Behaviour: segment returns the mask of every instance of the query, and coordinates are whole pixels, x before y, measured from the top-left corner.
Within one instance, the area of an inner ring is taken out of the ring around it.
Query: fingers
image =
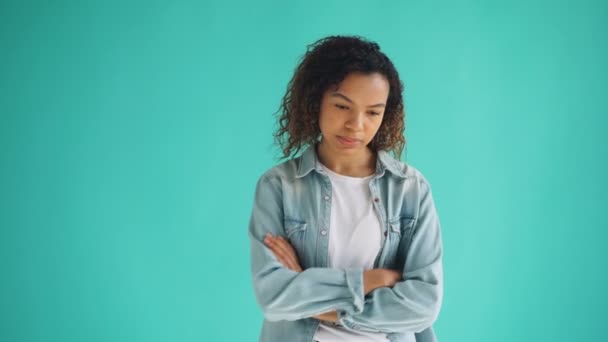
[[[269,244],[271,244],[271,249],[277,258],[283,265],[292,270],[297,271],[299,267],[297,263],[296,263],[291,255],[285,251],[285,249],[281,247],[281,243],[275,240]]]
[[[386,269],[387,274],[388,272],[389,278],[389,285],[387,286],[391,287],[402,280],[402,273],[399,271],[390,269]]]
[[[283,242],[285,240],[280,239],[279,236],[275,236],[269,235],[268,238],[270,243],[273,250],[277,250],[278,253],[279,251],[281,255],[285,255],[285,256],[289,253],[287,249],[284,245]]]
[[[297,260],[297,255],[295,251],[291,245],[286,239],[281,236],[276,237],[280,240],[279,246],[284,249],[284,251],[293,257],[293,258]]]
[[[281,237],[277,237],[275,240],[278,252],[280,253],[291,269],[296,270],[300,269],[298,260],[295,252],[291,246],[286,240]]]
[[[269,234],[265,237],[264,241],[271,250],[282,264],[288,268],[301,273],[302,270],[298,260],[297,255],[295,251],[291,245],[287,240],[280,236],[275,237]]]

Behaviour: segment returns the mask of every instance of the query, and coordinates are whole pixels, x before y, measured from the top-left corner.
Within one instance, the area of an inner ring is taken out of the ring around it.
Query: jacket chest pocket
[[[305,257],[306,234],[308,226],[307,222],[299,219],[286,218],[284,221],[284,228],[286,237],[296,252],[301,265]]]
[[[414,224],[415,219],[407,216],[398,216],[388,220],[388,225],[387,244],[388,248],[384,265],[385,267],[397,270],[402,270],[405,264],[409,242]]]

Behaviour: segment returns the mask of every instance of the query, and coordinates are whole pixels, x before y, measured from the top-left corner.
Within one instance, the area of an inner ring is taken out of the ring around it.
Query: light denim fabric
[[[421,173],[412,166],[394,158],[385,151],[378,151],[376,172],[369,185],[375,209],[386,237],[385,242],[375,261],[374,268],[388,268],[402,271],[405,277],[392,287],[381,287],[364,296],[363,279],[363,268],[341,269],[328,268],[328,244],[332,191],[330,179],[320,166],[315,146],[308,146],[300,156],[283,162],[266,171],[257,181],[249,228],[252,282],[256,299],[265,317],[259,339],[264,342],[311,342],[320,321],[310,316],[337,309],[339,323],[349,329],[387,333],[389,341],[416,341],[431,342],[437,339],[432,327],[438,316],[443,298],[443,250],[440,224],[429,183]],[[266,232],[282,236],[288,239],[296,251],[303,271],[298,273],[283,266],[263,241]]]

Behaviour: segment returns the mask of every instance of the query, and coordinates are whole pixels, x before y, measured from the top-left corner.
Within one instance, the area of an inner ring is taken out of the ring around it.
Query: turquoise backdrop
[[[435,328],[440,341],[608,341],[606,322],[608,259],[605,252],[608,228],[604,214],[608,203],[607,159],[608,2],[602,1],[254,1],[173,1],[1,1],[0,17],[0,340],[13,342],[256,341],[262,320],[250,283],[247,227],[257,178],[277,162],[278,150],[272,147],[273,117],[290,77],[307,44],[329,34],[359,34],[378,42],[396,65],[405,84],[407,152],[401,158],[421,170],[432,184],[444,236],[445,295],[443,307]]]

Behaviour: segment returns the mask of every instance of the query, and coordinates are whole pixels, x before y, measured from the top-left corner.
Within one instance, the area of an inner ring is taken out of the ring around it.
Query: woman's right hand
[[[364,271],[364,291],[366,295],[376,289],[382,287],[390,287],[394,286],[397,282],[401,281],[403,276],[402,272],[394,270],[388,269],[373,269]]]

